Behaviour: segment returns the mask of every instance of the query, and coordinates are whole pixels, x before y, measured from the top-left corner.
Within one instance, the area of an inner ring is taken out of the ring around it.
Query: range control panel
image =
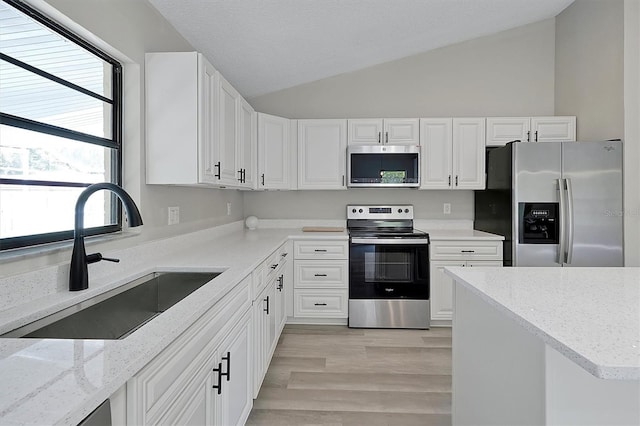
[[[347,219],[413,219],[414,215],[413,205],[347,205]]]

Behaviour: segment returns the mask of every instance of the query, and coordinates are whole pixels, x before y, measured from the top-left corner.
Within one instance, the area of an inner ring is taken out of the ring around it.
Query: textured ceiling
[[[455,43],[513,28],[556,16],[574,0],[179,0],[149,0],[171,24],[227,78],[244,96],[248,98],[412,55]]]

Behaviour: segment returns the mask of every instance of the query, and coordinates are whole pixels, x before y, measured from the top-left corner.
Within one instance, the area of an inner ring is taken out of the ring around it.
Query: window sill
[[[23,248],[18,248],[0,252],[0,264],[7,262],[11,262],[31,259],[37,257],[51,255],[71,250],[73,246],[73,240],[66,240],[58,242]],[[141,232],[140,226],[137,228],[127,228],[118,232],[108,234],[85,237],[85,244],[87,247],[98,244],[121,240],[138,236]]]

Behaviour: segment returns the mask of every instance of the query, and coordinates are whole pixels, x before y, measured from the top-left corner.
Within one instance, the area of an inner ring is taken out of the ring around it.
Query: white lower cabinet
[[[502,241],[490,241],[457,240],[453,241],[432,241],[430,249],[430,301],[431,319],[436,325],[443,324],[450,324],[453,312],[453,279],[444,273],[444,267],[501,267],[503,263]]]
[[[294,318],[303,319],[314,319],[333,318],[342,319],[348,317],[348,241],[312,240],[294,241],[294,289],[293,296]]]
[[[285,288],[290,285],[290,277],[288,265],[291,252],[291,242],[286,242],[275,251],[263,262],[262,266],[254,271],[254,281],[257,295],[254,299],[252,311],[253,321],[253,397],[256,398],[276,347],[287,317],[286,312],[287,306],[286,295],[290,294]]]
[[[232,425],[244,424],[252,406],[250,379],[251,375],[250,349],[250,278],[248,277],[216,304],[182,335],[137,374],[127,382],[127,424],[138,424]]]

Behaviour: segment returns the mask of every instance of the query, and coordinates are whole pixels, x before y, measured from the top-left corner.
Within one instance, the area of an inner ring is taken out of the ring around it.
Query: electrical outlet
[[[173,207],[168,207],[168,225],[172,225],[177,224],[180,222],[180,215],[179,208],[180,207],[177,206]]]
[[[232,205],[229,201],[227,204],[227,215],[231,215],[231,211]]]
[[[443,212],[446,216],[447,215],[451,214],[451,204],[449,203],[444,203],[443,206]]]

